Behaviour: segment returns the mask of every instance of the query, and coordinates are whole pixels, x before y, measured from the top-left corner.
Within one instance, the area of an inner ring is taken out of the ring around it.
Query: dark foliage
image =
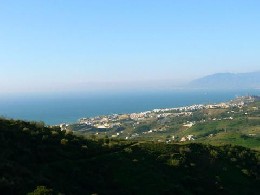
[[[149,142],[129,142],[117,140],[111,140],[107,138],[100,140],[91,140],[75,136],[70,132],[60,131],[58,127],[48,128],[41,123],[19,121],[0,119],[0,194],[25,194],[29,192],[33,194],[91,194],[95,193],[100,194],[260,194],[260,170],[259,153],[243,147],[233,146],[225,146],[217,147],[200,144],[189,144],[185,145],[177,144],[161,144]]]

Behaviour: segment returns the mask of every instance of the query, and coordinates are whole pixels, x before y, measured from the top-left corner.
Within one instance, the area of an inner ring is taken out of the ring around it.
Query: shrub
[[[37,186],[37,188],[32,192],[28,193],[28,195],[50,195],[54,194],[52,189],[48,189],[47,187],[43,186]]]

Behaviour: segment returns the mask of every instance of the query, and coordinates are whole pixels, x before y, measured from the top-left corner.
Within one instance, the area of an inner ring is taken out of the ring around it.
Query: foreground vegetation
[[[218,147],[196,143],[184,144],[169,144],[144,141],[132,141],[104,139],[86,139],[74,135],[69,131],[61,131],[57,127],[49,128],[40,123],[0,119],[0,194],[39,194],[43,193],[48,194],[142,194],[222,194],[260,194],[260,153],[240,146],[233,146],[227,145]]]

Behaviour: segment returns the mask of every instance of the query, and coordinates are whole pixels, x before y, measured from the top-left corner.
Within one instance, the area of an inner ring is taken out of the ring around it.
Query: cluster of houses
[[[205,108],[205,105],[201,104],[196,104],[194,105],[181,107],[173,108],[156,109],[154,109],[151,111],[157,113],[172,112],[183,112],[192,111],[199,110]]]
[[[175,108],[153,109],[152,111],[147,111],[138,113],[124,114],[115,114],[103,116],[99,116],[90,118],[81,118],[79,121],[80,124],[84,124],[92,126],[98,128],[112,128],[118,126],[120,126],[123,121],[129,120],[140,121],[145,120],[148,118],[161,118],[174,117],[192,115],[192,112],[197,110],[208,109],[224,108],[235,107],[243,107],[245,103],[247,103],[253,101],[257,98],[260,98],[257,96],[243,96],[241,97],[237,97],[236,99],[229,102],[220,103],[216,104],[209,104],[205,105],[201,104],[195,104],[195,105],[179,107]],[[190,127],[194,124],[190,123],[188,124],[184,124],[184,126]],[[233,118],[229,118],[230,121]],[[64,128],[63,125],[62,128]]]
[[[201,105],[193,105],[191,106],[190,106],[175,108],[155,109],[151,111],[147,111],[138,113],[124,114],[116,114],[104,116],[100,116],[89,118],[83,118],[79,119],[79,124],[84,124],[92,126],[98,128],[112,128],[115,126],[120,126],[123,121],[127,120],[140,121],[145,120],[149,118],[162,118],[173,117],[184,116],[188,116],[192,114],[192,111],[205,108],[205,106]]]
[[[148,111],[138,113],[122,114],[116,114],[100,116],[79,119],[79,125],[88,126],[91,128],[93,127],[99,129],[110,129],[115,127],[119,129],[124,125],[128,123],[132,125],[133,128],[143,122],[149,122],[149,120],[153,121],[154,119],[158,119],[167,120],[173,117],[188,116],[192,115],[194,111],[206,109],[214,109],[223,108],[223,109],[236,107],[240,108],[244,106],[248,103],[260,98],[259,96],[246,96],[242,97],[239,97],[234,100],[227,102],[215,104],[205,104],[207,105],[199,104],[174,108],[155,109]],[[126,134],[122,131],[115,131],[115,133],[111,133],[111,137],[114,138],[121,137],[125,137],[125,139],[132,139],[138,137],[142,135],[155,133],[158,131],[162,131],[166,130],[165,127],[158,129],[150,129],[139,134],[139,133]],[[180,138],[178,141],[182,142],[195,140],[195,137],[192,135],[188,135]],[[188,121],[182,124],[183,127],[190,128],[199,121]],[[232,115],[227,117],[209,119],[212,120],[233,120]],[[61,130],[67,130],[69,124],[61,124],[60,126]],[[170,142],[174,140],[169,139],[165,142]],[[233,110],[229,112],[234,112]]]
[[[182,137],[180,140],[180,142],[191,141],[195,140],[195,139],[194,135],[189,135]]]

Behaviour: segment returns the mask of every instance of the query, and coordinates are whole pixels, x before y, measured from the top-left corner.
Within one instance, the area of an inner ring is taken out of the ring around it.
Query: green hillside
[[[34,194],[71,194],[202,194],[260,194],[260,154],[247,148],[227,145],[219,147],[194,143],[186,144],[168,144],[151,142],[112,140],[107,138],[97,139],[93,136],[91,140],[75,136],[69,131],[62,131],[58,128],[49,128],[40,123],[0,119],[0,194],[26,194],[30,192]]]

